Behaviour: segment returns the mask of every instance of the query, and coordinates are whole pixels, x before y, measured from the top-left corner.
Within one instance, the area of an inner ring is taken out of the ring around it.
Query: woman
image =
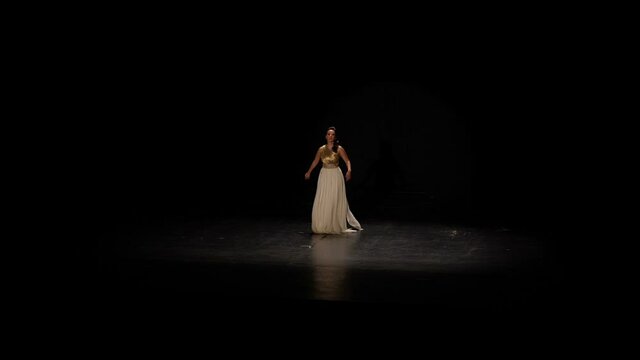
[[[344,148],[338,144],[335,127],[329,127],[326,134],[326,144],[319,148],[309,169],[305,174],[305,179],[309,180],[312,172],[321,160],[322,166],[318,179],[312,214],[312,232],[318,234],[337,234],[356,231],[348,228],[348,224],[356,230],[363,230],[359,223],[349,209],[346,195],[345,178],[348,182],[351,178],[351,163]],[[344,178],[339,163],[340,157],[346,163],[347,171]]]

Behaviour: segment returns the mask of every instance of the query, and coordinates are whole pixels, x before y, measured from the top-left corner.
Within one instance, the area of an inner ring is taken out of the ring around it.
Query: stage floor
[[[291,304],[329,303],[333,304],[428,305],[430,309],[471,309],[487,311],[533,311],[552,308],[557,300],[562,271],[551,235],[499,227],[371,219],[363,222],[364,231],[339,235],[319,235],[311,233],[309,220],[299,218],[279,218],[235,217],[214,219],[181,221],[109,232],[101,237],[100,245],[91,254],[99,275],[89,284],[93,292],[115,297],[136,295],[205,296],[209,301],[238,304],[247,303]]]

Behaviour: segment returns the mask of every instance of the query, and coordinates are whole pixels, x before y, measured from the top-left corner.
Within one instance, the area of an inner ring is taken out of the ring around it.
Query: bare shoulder
[[[346,151],[340,144],[338,147],[338,152],[346,152]]]

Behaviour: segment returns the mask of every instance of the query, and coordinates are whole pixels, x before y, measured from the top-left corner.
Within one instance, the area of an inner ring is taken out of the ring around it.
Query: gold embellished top
[[[336,167],[339,165],[339,161],[340,157],[338,153],[333,151],[325,145],[323,145],[320,151],[320,155],[323,165],[323,167],[332,168]]]

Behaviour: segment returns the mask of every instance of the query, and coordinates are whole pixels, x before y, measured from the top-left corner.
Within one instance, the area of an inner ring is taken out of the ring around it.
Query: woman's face
[[[326,136],[326,140],[329,141],[333,142],[335,139],[335,131],[333,130],[328,130]]]

